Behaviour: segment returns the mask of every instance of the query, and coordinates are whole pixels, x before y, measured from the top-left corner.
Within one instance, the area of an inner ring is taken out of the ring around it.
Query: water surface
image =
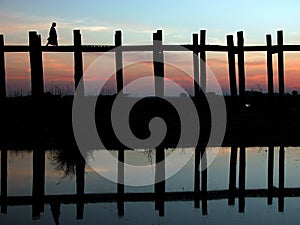
[[[100,196],[96,202],[85,200],[85,205],[77,199],[78,192],[76,172],[76,161],[61,156],[58,150],[45,150],[45,176],[44,193],[46,197],[38,217],[33,215],[34,204],[25,204],[20,197],[33,195],[33,151],[27,150],[7,150],[7,169],[8,173],[7,186],[7,207],[3,198],[1,202],[1,211],[0,218],[1,224],[55,224],[55,220],[63,224],[180,224],[294,224],[300,213],[300,198],[292,197],[284,191],[284,196],[278,197],[280,168],[279,164],[283,162],[284,174],[284,190],[292,190],[299,196],[300,178],[299,168],[300,164],[300,147],[284,147],[284,161],[279,161],[280,147],[274,147],[273,199],[268,205],[268,198],[265,193],[268,193],[268,161],[269,147],[247,147],[245,151],[246,155],[245,174],[245,191],[242,197],[238,191],[234,199],[234,205],[228,205],[228,196],[231,148],[224,148],[219,149],[211,147],[208,151],[217,153],[215,158],[206,171],[208,176],[206,182],[208,195],[197,198],[195,192],[195,184],[196,180],[194,148],[180,149],[165,149],[165,156],[175,155],[172,161],[165,164],[166,173],[188,155],[191,157],[181,170],[164,183],[165,190],[158,189],[156,194],[154,185],[140,186],[125,186],[123,195],[122,188],[118,190],[118,185],[100,175],[96,171],[111,173],[117,176],[117,165],[90,167],[89,163],[94,166],[92,162],[86,162],[84,170],[84,194],[91,196],[95,194],[113,194],[110,201],[102,201]],[[127,150],[125,154],[125,162],[136,166],[147,165],[152,170],[152,177],[137,171],[124,171],[124,179],[150,179],[155,178],[155,150],[147,150],[131,151]],[[238,148],[236,170],[236,187],[239,188],[240,176],[240,152]],[[56,196],[55,200],[58,206],[59,216],[56,220],[49,202],[53,203],[52,195]],[[200,182],[199,187],[201,192],[203,182],[202,178],[203,172],[198,178]],[[135,195],[139,193],[146,193],[137,197],[128,197],[128,193]],[[71,201],[64,199],[68,195],[74,195]],[[118,150],[110,153],[117,158]],[[165,196],[160,201],[157,196]],[[164,192],[173,194],[167,196]],[[11,196],[17,197],[12,200]],[[103,154],[98,150],[98,154]],[[257,193],[255,197],[252,193]]]

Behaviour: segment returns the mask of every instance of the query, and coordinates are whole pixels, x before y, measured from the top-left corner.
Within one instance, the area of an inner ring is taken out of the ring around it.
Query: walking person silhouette
[[[47,40],[48,40],[47,44],[46,45],[47,47],[50,43],[50,45],[54,45],[57,46],[58,44],[57,37],[56,28],[55,30],[56,24],[57,23],[53,22],[49,32],[49,36]]]

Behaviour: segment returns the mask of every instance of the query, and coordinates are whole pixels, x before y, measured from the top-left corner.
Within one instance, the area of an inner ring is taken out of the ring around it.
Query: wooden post
[[[6,96],[6,85],[5,68],[5,62],[4,45],[4,37],[1,33],[0,38],[0,100],[5,98]]]
[[[125,150],[121,149],[119,150],[118,151],[118,178],[117,191],[118,195],[117,204],[118,212],[118,216],[124,216],[124,151]]]
[[[244,42],[243,31],[239,31],[238,33],[237,31],[237,40],[238,58],[238,65],[239,83],[239,95],[242,99],[244,97],[245,93],[245,76],[244,59]]]
[[[80,30],[73,30],[74,46],[74,73],[75,89],[80,95],[84,96],[84,84],[83,80],[80,82],[83,77],[83,63],[82,52],[81,37]]]
[[[200,192],[200,163],[201,153],[200,155],[201,148],[198,144],[195,149],[195,157],[194,174],[194,207],[196,208],[200,208],[199,196]]]
[[[246,171],[246,152],[245,147],[240,147],[240,156],[239,173],[239,212],[244,212],[245,210],[245,189]]]
[[[203,147],[201,149],[201,184],[202,202],[202,213],[203,215],[207,215],[208,214],[207,205],[207,160],[206,149],[207,148]]]
[[[45,150],[43,149],[34,149],[33,152],[33,176],[32,195],[33,199],[32,212],[32,217],[34,218],[38,218],[40,217],[40,213],[44,211],[44,203],[43,201],[45,193]]]
[[[200,95],[199,78],[199,59],[198,42],[198,34],[193,34],[193,45],[194,49],[193,52],[193,59],[194,77],[194,94],[195,98],[198,98]]]
[[[122,93],[123,85],[123,64],[122,51],[120,48],[121,45],[122,47],[122,32],[119,30],[115,32],[115,47],[117,48],[115,53],[116,67],[116,72],[117,90],[117,94]]]
[[[235,196],[236,186],[236,175],[237,157],[237,147],[231,147],[230,164],[229,182],[229,194],[228,205],[234,205]]]
[[[277,35],[278,53],[278,79],[279,91],[279,95],[282,96],[284,95],[284,64],[283,47],[283,31],[281,30],[282,31],[277,31]]]
[[[43,63],[41,45],[41,36],[39,35],[34,31],[30,31],[29,34],[29,51],[30,55],[31,75],[31,82],[32,96],[36,98],[36,97],[40,97],[44,94],[44,90],[43,69]]]
[[[236,97],[237,95],[236,76],[235,61],[235,53],[234,48],[233,35],[227,35],[228,54],[228,58],[229,74],[230,87],[231,95],[232,97]]]
[[[285,151],[284,146],[280,146],[279,155],[279,190],[278,207],[278,211],[280,212],[284,212],[284,188],[285,170]]]
[[[84,196],[85,178],[85,160],[81,154],[79,153],[77,153],[78,155],[76,163],[76,193],[77,197],[76,216],[77,214],[76,218],[79,220],[83,219],[84,207]]]
[[[267,204],[270,205],[272,204],[273,190],[273,182],[274,164],[274,148],[273,146],[269,146],[268,155],[268,197]]]
[[[155,203],[155,209],[158,210],[159,210],[159,216],[164,216],[164,204],[165,184],[165,151],[163,147],[157,147],[156,150],[156,161],[155,180],[155,194],[156,198]]]
[[[201,85],[201,89],[203,93],[206,93],[206,85],[207,81],[206,74],[206,53],[205,49],[206,41],[206,30],[201,30],[200,33],[200,57],[201,61],[200,65],[201,71],[200,69],[200,74],[201,80],[200,78]]]
[[[2,149],[1,152],[1,213],[7,213],[7,187],[8,171],[7,166],[8,168],[7,161],[7,151],[6,149]]]
[[[274,94],[273,75],[273,63],[272,56],[273,52],[272,47],[272,38],[270,34],[268,34],[267,36],[266,34],[267,50],[267,65],[268,83],[268,94],[269,96],[273,96]]]
[[[162,48],[162,30],[157,30],[157,32],[155,33],[153,33],[153,48],[154,46],[153,53],[154,75],[155,77],[155,96],[159,97],[163,97],[164,95],[164,56]]]

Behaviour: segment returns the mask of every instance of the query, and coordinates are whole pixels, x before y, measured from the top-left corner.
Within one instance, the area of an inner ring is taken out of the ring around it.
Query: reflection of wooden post
[[[2,35],[0,35],[0,100],[6,97],[6,85],[5,68],[5,62],[4,45],[4,36]]]
[[[85,160],[78,152],[78,155],[76,165],[76,186],[77,204],[77,210],[76,217],[78,220],[83,219],[84,207],[84,196],[85,178]]]
[[[229,194],[228,205],[234,205],[235,196],[236,184],[236,175],[237,157],[237,147],[231,147],[230,164],[229,182]]]
[[[43,63],[41,45],[41,36],[39,35],[34,31],[30,31],[29,34],[29,50],[30,56],[31,76],[31,82],[32,96],[35,97],[40,97],[43,95],[44,91],[43,69]]]
[[[7,150],[2,149],[1,152],[1,213],[7,213],[7,179],[8,175],[7,168]]]
[[[284,146],[280,146],[279,155],[279,190],[278,207],[278,211],[280,212],[284,212],[284,183],[285,175],[284,177],[285,169],[285,153]]]
[[[274,147],[272,146],[269,147],[268,156],[268,198],[267,202],[269,206],[270,205],[272,204],[273,190],[273,180],[274,164]]]
[[[202,213],[203,215],[207,215],[208,214],[207,205],[207,159],[206,150],[204,146],[202,149],[201,147],[201,184],[202,202]]]
[[[200,80],[201,84],[201,88],[202,92],[206,93],[206,50],[205,52],[204,48],[206,44],[206,30],[201,30],[200,33],[200,47],[201,45],[200,56],[201,61],[200,68],[201,68],[200,75],[201,79]]]
[[[235,60],[234,44],[233,39],[233,35],[227,35],[228,54],[228,58],[229,74],[230,87],[231,95],[234,99],[237,95],[236,78]]]
[[[283,31],[281,30],[282,31],[277,31],[277,35],[278,53],[278,79],[279,91],[279,95],[282,96],[284,95],[284,64],[283,47]]]
[[[53,219],[56,225],[59,225],[60,224],[59,220],[61,212],[60,210],[61,206],[61,203],[58,201],[53,201],[49,203],[51,204],[50,205]]]
[[[194,94],[196,98],[198,98],[200,94],[199,81],[199,59],[198,42],[198,34],[193,34],[193,48],[194,46],[193,55],[193,59],[194,77]]]
[[[40,217],[40,213],[44,211],[44,204],[43,200],[45,193],[45,150],[41,149],[36,149],[34,150],[33,151],[33,178],[32,195],[33,199],[32,212],[32,217],[34,218],[38,218]]]
[[[245,210],[245,190],[246,168],[246,152],[245,147],[240,147],[240,155],[239,180],[239,212],[244,212]]]
[[[118,151],[118,180],[117,189],[118,197],[117,201],[118,215],[120,216],[124,216],[124,150],[122,149]]]
[[[116,73],[117,89],[117,93],[121,93],[123,88],[123,65],[122,50],[121,52],[120,47],[122,44],[122,32],[120,31],[116,31],[115,34],[115,45],[117,49],[115,53],[116,67]]]
[[[272,52],[273,54],[272,47],[272,38],[270,34],[268,35],[266,35],[267,47],[267,64],[268,82],[268,94],[269,96],[273,96],[274,94],[273,75],[273,69]]]
[[[238,58],[238,65],[239,83],[239,96],[240,96],[242,101],[245,94],[245,76],[244,59],[244,42],[243,31],[240,31],[238,32],[237,33]]]
[[[194,195],[195,193],[194,200],[194,206],[195,208],[199,208],[200,206],[199,198],[200,190],[200,167],[199,169],[200,163],[200,158],[201,156],[200,151],[200,147],[198,146],[196,146],[195,151],[195,157],[194,174]]]
[[[156,198],[155,203],[155,209],[158,210],[159,210],[159,216],[164,216],[164,204],[165,184],[165,152],[164,148],[160,147],[157,147],[156,152],[156,161],[155,180],[155,194]]]
[[[157,30],[157,32],[155,33],[153,33],[153,48],[154,46],[153,53],[154,75],[155,83],[155,96],[160,97],[164,96],[164,56],[162,46],[162,30]]]
[[[83,63],[82,52],[81,37],[80,30],[73,30],[74,46],[74,73],[75,89],[81,93],[81,95],[85,96],[84,95],[84,81],[80,82],[83,77]],[[78,86],[79,85],[81,86]]]

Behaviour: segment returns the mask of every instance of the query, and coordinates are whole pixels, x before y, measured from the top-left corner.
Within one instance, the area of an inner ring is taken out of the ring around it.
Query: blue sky
[[[300,1],[291,0],[287,1],[269,0],[238,1],[234,0],[228,1],[213,0],[207,1],[192,0],[182,1],[163,1],[159,0],[145,1],[124,1],[118,0],[103,1],[91,0],[87,1],[71,0],[58,1],[58,0],[47,1],[25,0],[21,1],[11,0],[0,0],[0,33],[8,35],[6,39],[9,43],[27,43],[27,33],[29,29],[38,30],[45,41],[51,21],[55,20],[58,24],[57,28],[61,43],[72,43],[72,29],[77,28],[81,29],[86,43],[102,42],[112,43],[113,30],[122,29],[124,33],[124,41],[129,43],[139,41],[151,41],[151,33],[159,28],[164,29],[165,41],[170,42],[190,42],[192,33],[202,29],[207,29],[208,43],[225,43],[225,34],[234,34],[240,30],[245,30],[245,42],[251,44],[260,44],[265,43],[265,34],[270,33],[275,35],[277,29],[284,29],[285,42],[292,43],[299,42],[300,38]]]

